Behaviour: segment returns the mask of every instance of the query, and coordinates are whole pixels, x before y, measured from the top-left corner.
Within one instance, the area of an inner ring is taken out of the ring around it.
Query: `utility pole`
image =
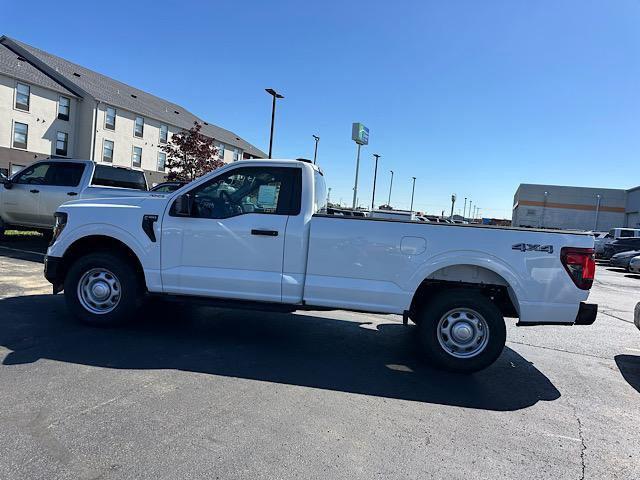
[[[285,97],[278,93],[272,88],[269,88],[264,90],[273,97],[272,109],[271,122],[270,134],[269,149],[268,158],[271,159],[272,157],[272,150],[274,131],[274,125],[276,105],[276,99],[281,99]]]
[[[451,210],[450,219],[452,219],[454,211],[454,207],[456,199],[456,194],[452,194],[451,197]]]
[[[320,138],[319,136],[313,135],[312,136],[315,141],[314,156],[313,163],[315,166],[317,159],[317,155],[318,145]]]
[[[391,175],[391,179],[390,183],[388,200],[387,204],[390,208],[391,204],[390,202],[392,189],[393,182],[393,178],[394,174],[393,170],[390,170]]]
[[[375,167],[374,171],[373,188],[372,196],[371,211],[373,211],[375,207],[374,208],[375,200],[375,193],[377,176],[377,172],[378,162],[380,155],[378,154],[372,154],[375,158]]]
[[[412,177],[413,181],[412,192],[411,200],[410,215],[412,215],[413,211],[414,195],[415,189],[415,185],[416,177]]]

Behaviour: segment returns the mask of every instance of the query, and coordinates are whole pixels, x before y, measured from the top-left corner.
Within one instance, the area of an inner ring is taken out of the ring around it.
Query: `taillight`
[[[584,290],[589,290],[592,286],[595,274],[595,268],[594,249],[590,248],[562,247],[560,255],[561,262],[577,287]]]

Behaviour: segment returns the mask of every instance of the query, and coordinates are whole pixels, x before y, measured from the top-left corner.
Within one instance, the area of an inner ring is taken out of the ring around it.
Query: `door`
[[[5,186],[1,196],[2,202],[3,219],[6,223],[19,225],[36,226],[42,226],[39,219],[39,196],[40,190],[45,181],[49,166],[49,162],[40,162],[32,165],[16,175],[12,177],[11,188],[7,189]]]
[[[285,232],[289,216],[300,213],[301,168],[265,167],[240,167],[229,170],[187,192],[191,208],[189,216],[177,216],[174,204],[162,222],[162,249],[161,258],[163,288],[165,292],[247,300],[281,302],[281,291]]]
[[[85,168],[84,163],[78,163],[57,161],[50,164],[46,174],[44,184],[39,187],[39,211],[38,209],[39,223],[53,227],[54,223],[54,219],[53,215],[60,205],[68,201],[76,199],[80,192],[80,184]]]

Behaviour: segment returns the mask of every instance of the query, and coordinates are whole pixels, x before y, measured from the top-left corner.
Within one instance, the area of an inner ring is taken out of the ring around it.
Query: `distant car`
[[[640,273],[640,255],[635,257],[634,257],[630,260],[628,268],[629,272],[634,273]]]
[[[604,252],[605,246],[617,240],[622,239],[635,238],[640,237],[640,229],[622,228],[613,228],[603,236],[601,236],[601,232],[592,232],[595,238],[594,243],[595,253],[597,258],[604,258]]]
[[[627,251],[615,254],[611,257],[609,265],[612,267],[615,267],[627,269],[629,266],[631,260],[635,257],[640,255],[640,250],[630,250],[632,251]]]
[[[600,258],[607,259],[611,259],[615,254],[628,251],[635,250],[640,250],[640,238],[622,238],[605,245],[602,253]]]
[[[174,181],[172,182],[164,182],[157,185],[151,188],[150,191],[154,192],[163,193],[170,193],[182,187],[186,182],[180,182]]]

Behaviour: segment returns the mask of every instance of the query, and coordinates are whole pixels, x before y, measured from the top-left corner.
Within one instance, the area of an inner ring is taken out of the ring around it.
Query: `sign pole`
[[[359,170],[360,154],[361,144],[357,142],[357,155],[356,166],[354,190],[352,207],[354,211],[356,209],[357,197],[358,180]]]

